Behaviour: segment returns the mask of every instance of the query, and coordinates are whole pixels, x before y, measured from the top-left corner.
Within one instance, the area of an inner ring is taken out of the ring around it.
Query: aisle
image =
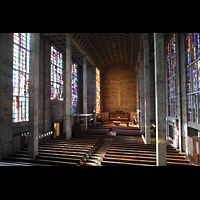
[[[105,156],[107,150],[110,146],[112,142],[113,138],[111,138],[105,137],[107,138],[103,138],[103,142],[102,143],[99,147],[89,158],[84,165],[85,166],[101,166],[101,161],[102,161],[104,156]]]

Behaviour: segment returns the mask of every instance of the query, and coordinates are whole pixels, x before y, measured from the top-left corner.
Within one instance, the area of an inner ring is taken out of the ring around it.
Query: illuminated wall
[[[18,122],[29,121],[29,74],[30,54],[30,33],[14,33],[13,36],[13,98],[12,117],[12,121],[14,122]]]
[[[200,33],[186,33],[185,36],[186,57],[186,77],[188,105],[187,109],[188,117],[188,121],[190,121],[194,123],[199,123],[200,121],[200,94],[200,59],[199,61],[200,55],[200,46],[199,39]]]
[[[100,71],[97,67],[96,70],[96,113],[100,113]]]
[[[52,46],[51,49],[51,78],[50,76],[51,82],[51,99],[54,99],[63,100],[63,63],[62,54],[58,51]]]
[[[167,53],[167,59],[168,77],[168,116],[170,116],[176,118],[177,118],[177,93],[176,76],[176,41],[175,34],[173,34],[173,36],[168,44]]]
[[[77,64],[76,64],[72,62],[71,75],[71,113],[73,114],[77,114],[78,112],[78,73]]]

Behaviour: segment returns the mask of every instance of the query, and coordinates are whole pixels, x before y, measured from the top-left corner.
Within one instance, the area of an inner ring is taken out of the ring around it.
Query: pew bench
[[[105,157],[115,158],[124,159],[141,160],[139,159],[144,160],[149,160],[156,161],[156,156],[152,157],[153,156],[134,156],[120,155],[106,154]],[[189,163],[189,160],[184,159],[186,158],[179,159],[169,158],[168,156],[167,160],[168,162],[172,162],[185,163]]]
[[[110,155],[120,155],[135,156],[150,157],[156,157],[156,153],[149,153],[147,154],[143,153],[139,153],[135,152],[135,153],[124,152],[108,151],[107,150],[106,155],[112,154]],[[186,159],[186,157],[179,154],[175,155],[167,155],[167,158],[182,159]]]
[[[74,156],[78,156],[83,157],[83,160],[89,158],[89,155],[87,153],[83,152],[79,152],[73,151],[75,152],[71,151],[64,151],[64,152],[61,150],[56,150],[42,149],[38,149],[38,154],[41,153],[47,153],[58,154],[60,156],[64,155],[63,156],[67,155],[65,156],[71,156],[69,155]],[[22,150],[24,151],[19,151],[16,153],[27,154],[28,154],[28,150],[24,149]]]
[[[37,159],[33,159],[18,157],[3,157],[3,160],[14,161],[19,162],[17,161],[24,162],[32,163],[36,164],[34,163],[39,164],[52,165],[59,166],[79,166],[79,164],[78,163],[68,162],[54,161]]]
[[[110,161],[102,161],[101,164],[101,166],[155,166],[153,165],[145,164],[131,163],[118,162]]]

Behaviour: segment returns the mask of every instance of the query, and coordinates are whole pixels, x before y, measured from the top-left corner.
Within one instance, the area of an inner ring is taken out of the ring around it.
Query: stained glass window
[[[77,64],[76,64],[72,62],[71,73],[71,113],[73,114],[77,114],[78,110],[78,73]]]
[[[63,100],[63,64],[62,53],[61,53],[58,51],[52,46],[51,49],[51,81],[51,99],[54,99]]]
[[[12,117],[12,121],[14,122],[18,122],[29,121],[29,74],[30,54],[30,33],[14,33],[13,36],[13,96]]]
[[[195,123],[199,123],[200,121],[200,112],[199,114],[200,108],[200,97],[200,69],[200,40],[199,42],[200,37],[199,33],[186,33],[185,36],[186,57],[186,77],[187,85],[188,105],[188,121],[194,122]]]
[[[100,71],[97,67],[96,70],[96,113],[100,113]]]
[[[168,116],[174,117],[177,118],[177,95],[176,78],[176,41],[175,34],[173,34],[173,36],[169,42],[167,47],[167,58],[168,76]]]

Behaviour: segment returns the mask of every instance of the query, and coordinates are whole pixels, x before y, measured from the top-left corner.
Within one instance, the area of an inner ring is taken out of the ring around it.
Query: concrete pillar
[[[182,119],[181,128],[181,136],[182,134],[181,140],[182,138],[181,143],[179,149],[181,148],[181,149],[187,153],[188,153],[188,145],[187,141],[188,131],[187,111],[187,102],[186,85],[186,76],[185,59],[185,42],[184,33],[179,33],[179,39],[180,57],[179,61],[180,63],[180,75],[181,89],[180,87],[181,95],[181,121]]]
[[[166,166],[167,162],[166,155],[166,107],[165,103],[166,97],[165,80],[164,49],[164,33],[154,33],[154,48],[155,68],[155,95],[156,103],[155,101],[156,113],[156,150],[157,166]]]
[[[12,82],[13,70],[13,33],[0,33],[0,160],[1,160],[3,156],[9,156],[12,152],[12,138],[13,140],[12,133],[12,104],[13,86]]]
[[[149,142],[150,144],[151,135],[151,131],[150,124],[151,126],[150,115],[150,77],[149,70],[150,72],[149,59],[149,37],[148,33],[144,33],[143,36],[143,41],[144,59],[144,104],[145,122],[145,137],[147,145]]]
[[[145,116],[144,111],[144,69],[143,54],[143,50],[140,50],[140,132],[143,133],[144,131],[144,126],[145,128],[144,123]]]
[[[87,56],[83,55],[83,114],[87,114],[87,64],[86,57]],[[87,131],[87,117],[85,117],[83,118],[86,128]]]
[[[29,158],[34,159],[38,154],[38,115],[39,109],[38,111],[39,95],[39,42],[40,34],[38,33],[31,33],[30,38],[30,87],[29,106],[29,134],[30,132],[29,139]]]
[[[66,139],[70,139],[72,136],[71,119],[71,87],[71,63],[72,59],[71,46],[71,38],[70,36],[66,36],[66,80],[65,78],[66,86]]]

